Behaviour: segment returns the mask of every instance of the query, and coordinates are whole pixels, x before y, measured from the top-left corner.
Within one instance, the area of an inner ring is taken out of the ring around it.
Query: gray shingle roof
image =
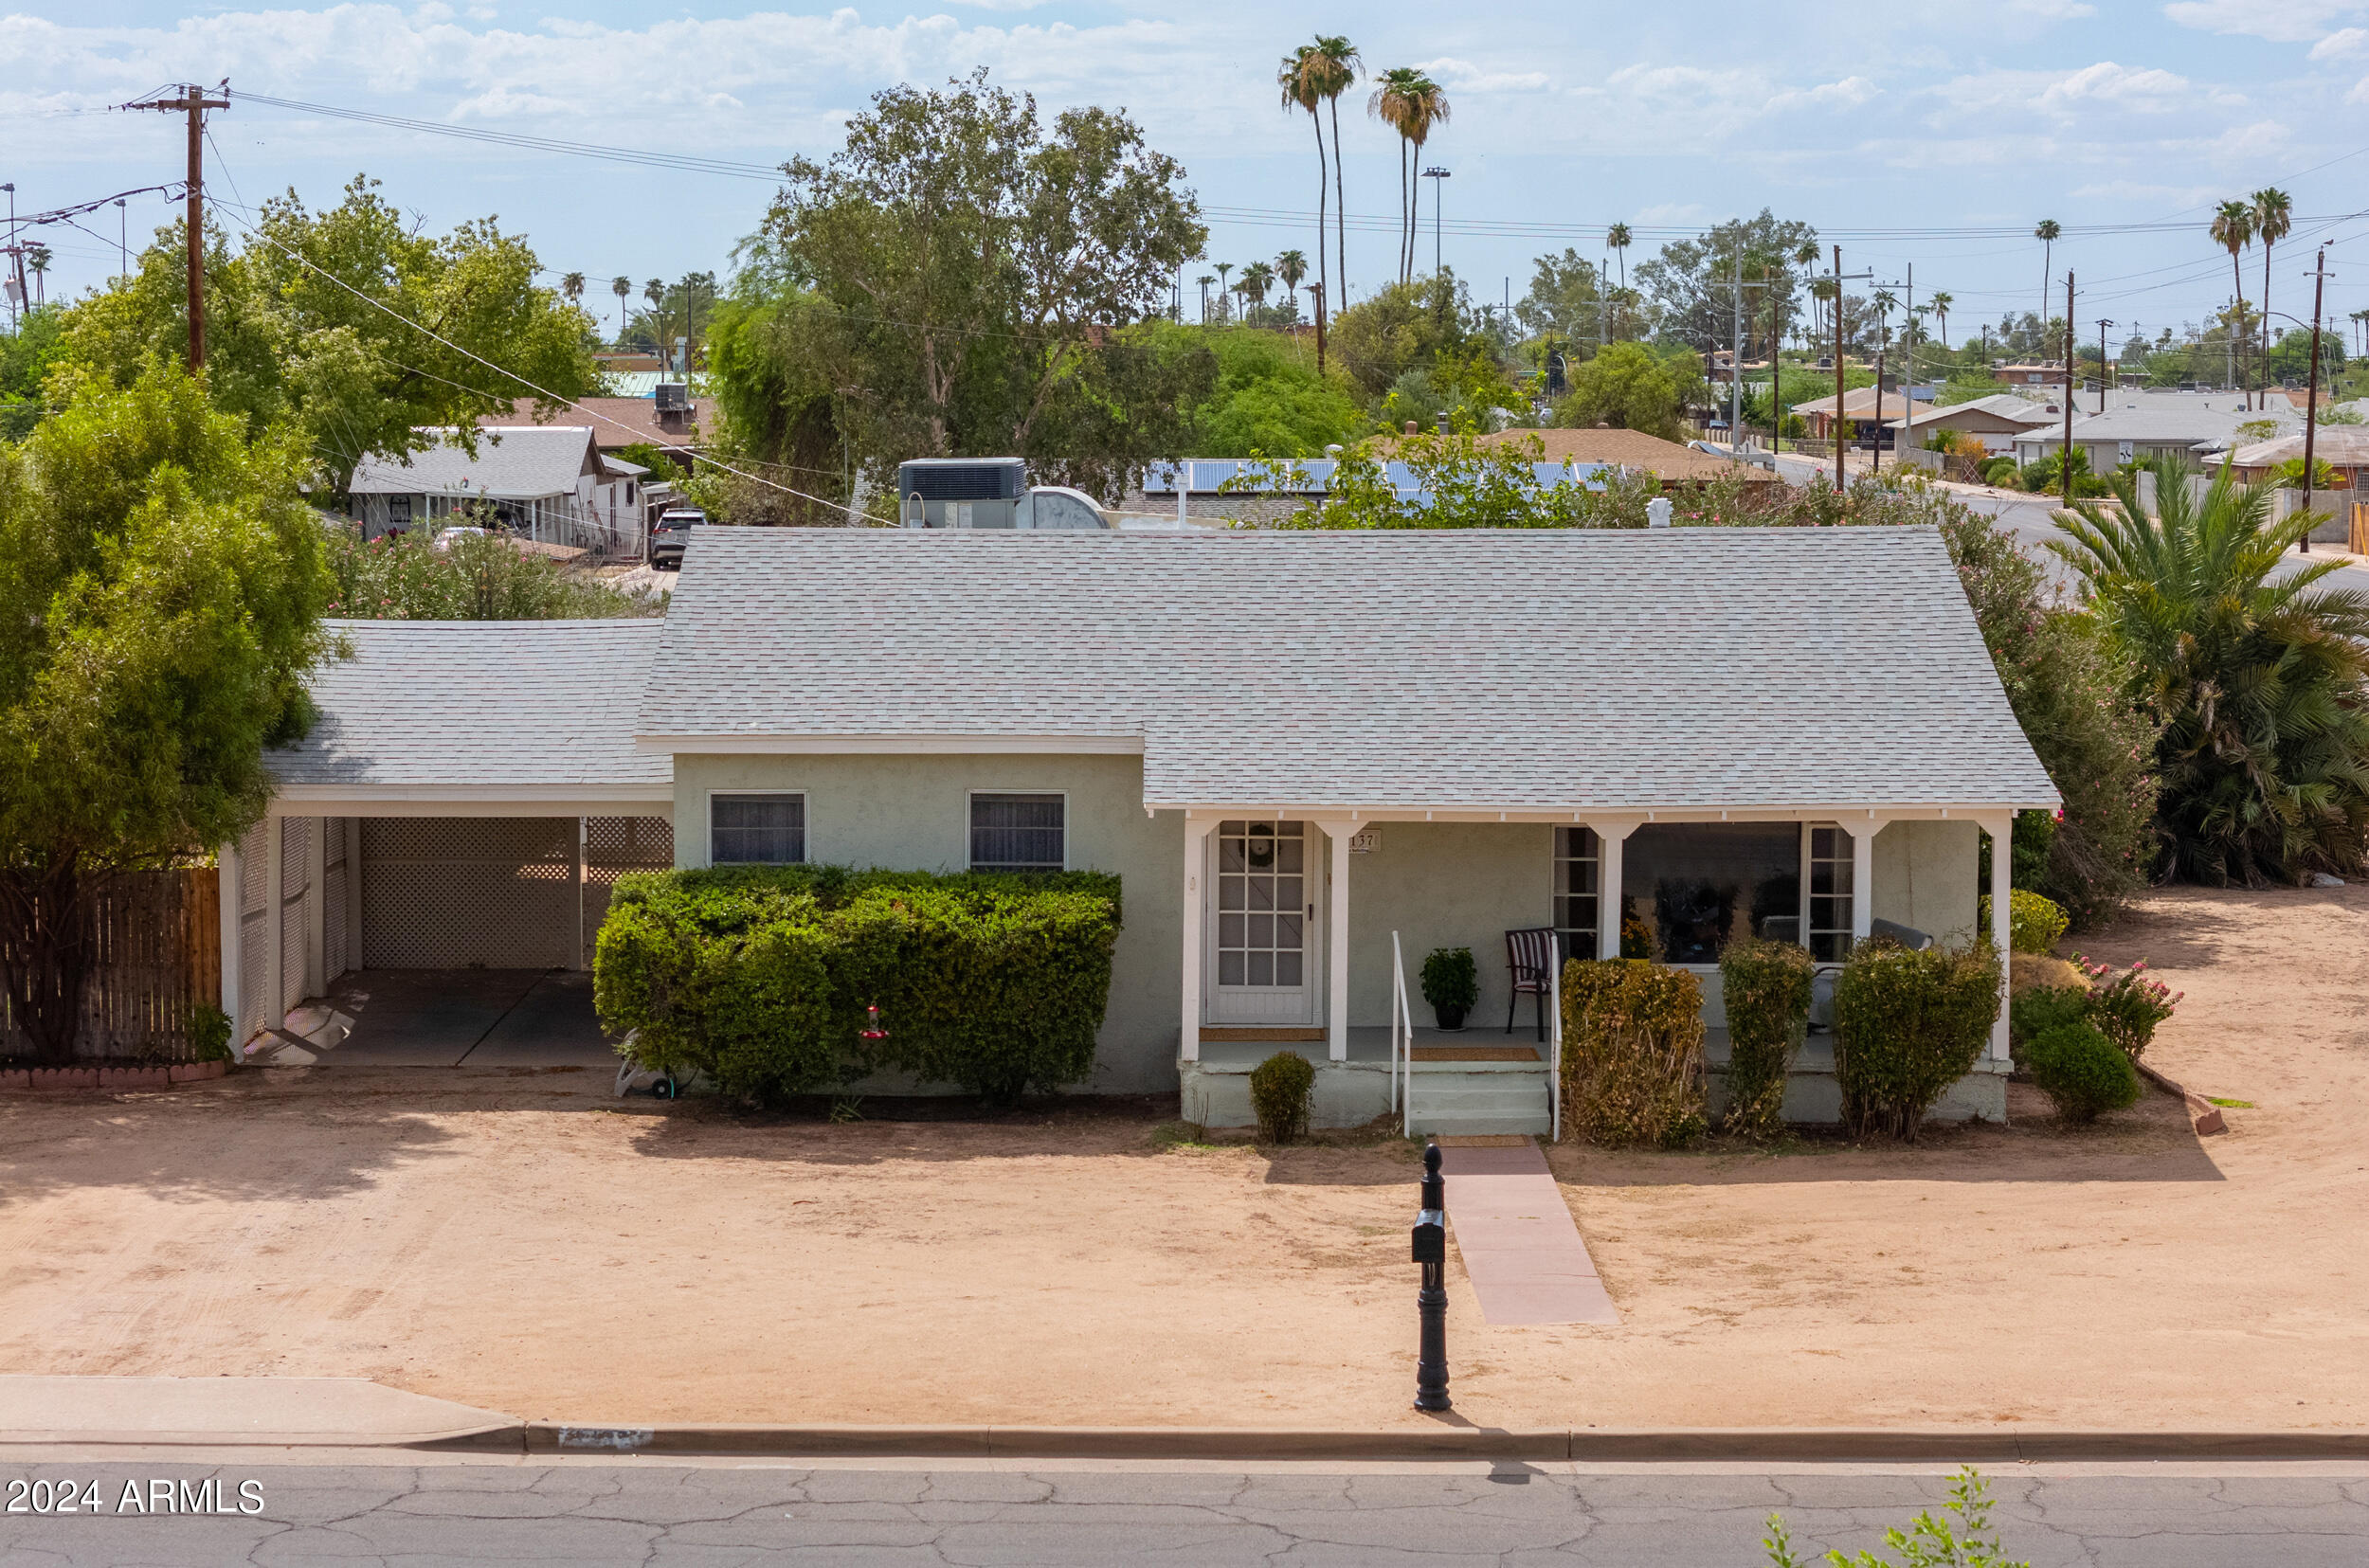
[[[355,658],[322,665],[310,683],[321,718],[296,748],[266,753],[267,766],[280,784],[507,786],[667,785],[672,778],[672,758],[635,750],[630,718],[662,628],[654,618],[590,621],[429,622],[399,621],[332,622],[351,642]]]
[[[439,444],[394,462],[382,456],[368,457],[355,469],[351,494],[481,494],[503,499],[532,499],[574,493],[593,442],[590,426],[492,426],[477,432],[478,454],[472,457],[443,431]]]
[[[2013,718],[1937,532],[1924,528],[1077,535],[964,532],[701,529],[690,544],[637,729],[652,744],[697,753],[703,737],[897,736],[1140,737],[1148,802],[1551,809],[2052,803],[2055,792]]]

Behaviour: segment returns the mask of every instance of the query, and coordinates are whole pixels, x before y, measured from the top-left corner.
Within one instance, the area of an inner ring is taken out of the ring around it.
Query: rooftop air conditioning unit
[[[687,384],[661,380],[655,387],[655,406],[659,413],[688,413],[692,407],[691,389]]]

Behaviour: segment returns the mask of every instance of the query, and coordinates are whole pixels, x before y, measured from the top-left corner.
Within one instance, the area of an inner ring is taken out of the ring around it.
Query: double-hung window
[[[710,797],[711,864],[797,864],[806,860],[805,795],[796,793],[717,793]]]
[[[1594,960],[1599,954],[1599,894],[1601,856],[1600,839],[1593,829],[1582,826],[1557,826],[1554,874],[1554,924],[1560,940],[1562,959]]]
[[[974,792],[970,797],[970,869],[975,872],[1058,872],[1066,867],[1065,797],[1058,793],[1006,793]]]

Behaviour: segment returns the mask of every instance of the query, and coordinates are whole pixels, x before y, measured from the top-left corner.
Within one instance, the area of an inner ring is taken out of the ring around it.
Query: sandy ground
[[[1414,1271],[1405,1259],[1417,1165],[1406,1144],[1284,1150],[1159,1148],[1147,1119],[1081,1111],[986,1124],[752,1122],[711,1102],[612,1101],[601,1072],[345,1069],[261,1072],[166,1094],[0,1100],[0,1372],[349,1374],[515,1414],[561,1419],[1383,1425],[1411,1421]],[[1554,1165],[1623,1320],[1616,1328],[1490,1328],[1459,1274],[1452,1286],[1451,1349],[1459,1417],[1489,1426],[1992,1422],[2169,1427],[2369,1426],[2369,1156],[2360,1112],[2369,1082],[2369,887],[2318,892],[2164,893],[2087,949],[2120,961],[2145,954],[2189,998],[2156,1047],[2162,1067],[2204,1092],[2255,1102],[2203,1142],[2164,1095],[2089,1133],[2062,1131],[2019,1090],[2015,1126],[1938,1134],[1922,1147],[1632,1155],[1557,1149]]]

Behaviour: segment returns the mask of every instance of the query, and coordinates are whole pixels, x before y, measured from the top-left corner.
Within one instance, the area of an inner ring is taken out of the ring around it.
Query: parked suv
[[[696,508],[672,508],[661,513],[653,525],[649,537],[647,561],[655,569],[680,569],[689,530],[707,521],[703,512]]]

